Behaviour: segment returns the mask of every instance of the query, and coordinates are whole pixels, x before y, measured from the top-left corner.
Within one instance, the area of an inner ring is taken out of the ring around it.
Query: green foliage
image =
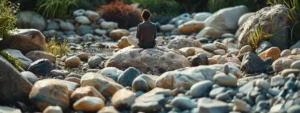
[[[140,7],[140,8],[144,9],[148,9],[153,13],[164,15],[171,15],[173,16],[179,14],[180,9],[179,5],[180,6],[175,0],[131,0],[132,3],[138,3]]]
[[[51,18],[66,18],[72,14],[72,7],[76,7],[77,5],[77,0],[38,0],[37,5],[38,7],[38,11],[41,12],[44,17]]]
[[[271,38],[273,35],[274,34],[265,33],[263,30],[262,26],[259,26],[256,30],[255,32],[251,32],[250,35],[250,40],[248,40],[248,44],[254,49],[252,50],[256,50],[256,49],[259,45],[260,42],[267,39]]]
[[[77,0],[78,8],[80,9],[91,10],[95,10],[100,6],[105,4],[105,1],[103,0]]]
[[[7,0],[0,0],[0,38],[2,38],[9,35],[9,31],[15,29],[16,19],[14,13],[13,9],[14,10],[17,10],[18,8],[18,6],[14,4],[13,4]]]
[[[248,7],[250,11],[258,11],[256,10],[260,9],[266,5],[265,0],[208,0],[207,7],[209,12],[213,12],[211,13],[218,11],[218,10],[223,8],[236,6],[239,5],[244,5]]]
[[[0,53],[0,57],[1,56],[13,65],[17,70],[22,71],[23,70],[21,66],[21,63],[16,59],[12,57],[12,56],[5,52],[1,51]]]
[[[68,54],[72,52],[71,51],[68,46],[68,44],[66,40],[60,44],[57,44],[56,40],[55,38],[51,38],[51,40],[47,43],[46,44],[45,51],[46,51],[55,55],[58,55],[63,56]]]
[[[291,34],[290,42],[296,43],[299,39],[300,41],[300,21],[299,23],[300,15],[300,5],[299,0],[267,0],[267,4],[273,6],[277,4],[282,4],[286,5],[289,9],[289,11],[287,15],[290,21],[289,25],[291,26],[287,26],[291,29],[291,33],[290,36]]]

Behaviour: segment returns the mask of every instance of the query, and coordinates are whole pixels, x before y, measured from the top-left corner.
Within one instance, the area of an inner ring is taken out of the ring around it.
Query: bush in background
[[[139,4],[139,7],[143,9],[149,9],[153,14],[157,13],[155,14],[166,15],[178,15],[180,10],[180,5],[174,0],[131,0],[131,3],[135,3]]]
[[[7,0],[0,0],[0,39],[9,35],[9,31],[15,29],[16,19],[14,14],[14,10],[17,10],[18,6],[14,4],[13,4]]]
[[[137,26],[142,20],[140,14],[141,16],[141,11],[136,8],[136,7],[129,5],[127,5],[122,2],[114,2],[109,4],[101,6],[98,10],[97,8],[97,12],[101,14],[103,19],[104,18],[107,21],[113,21],[118,23],[118,27],[121,28],[128,29],[128,28]]]

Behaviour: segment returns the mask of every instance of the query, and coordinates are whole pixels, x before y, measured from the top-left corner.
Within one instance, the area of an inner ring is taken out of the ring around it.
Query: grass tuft
[[[67,40],[63,40],[65,41],[60,44],[57,44],[56,40],[55,38],[51,38],[49,42],[47,43],[46,44],[45,52],[46,50],[47,52],[51,53],[56,56],[57,55],[61,56],[68,55],[70,52],[71,54],[71,51],[68,46]]]
[[[12,56],[5,52],[1,51],[0,53],[0,57],[1,56],[13,65],[18,71],[22,71],[24,69],[22,69],[20,61],[19,61],[16,59],[12,57]]]
[[[77,5],[77,0],[38,0],[37,4],[38,8],[38,11],[41,12],[44,17],[49,18],[61,18],[63,19],[68,17],[72,14],[71,9],[72,7],[76,7]]]

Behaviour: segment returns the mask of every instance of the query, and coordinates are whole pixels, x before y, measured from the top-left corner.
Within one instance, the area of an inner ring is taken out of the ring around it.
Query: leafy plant
[[[69,54],[71,51],[68,46],[67,40],[63,40],[65,41],[60,44],[57,43],[55,38],[51,38],[49,42],[47,43],[46,44],[45,51],[46,51],[55,55],[58,55],[63,56]]]
[[[179,7],[180,5],[174,0],[131,0],[132,3],[138,3],[140,7],[140,8],[144,9],[148,9],[153,13],[161,14],[166,15],[173,15],[171,16],[179,14],[180,9]]]
[[[137,26],[142,20],[141,19],[141,11],[136,8],[136,7],[129,5],[127,5],[122,2],[112,2],[114,3],[109,3],[111,4],[101,6],[97,11],[98,12],[102,15],[102,19],[103,18],[107,21],[113,21],[118,23],[118,27],[128,29],[128,28]]]
[[[15,29],[16,19],[15,15],[14,14],[14,10],[17,10],[18,8],[18,6],[17,5],[12,3],[7,0],[0,0],[0,38],[2,38],[9,35],[9,31]]]
[[[263,28],[264,27],[260,26],[256,29],[256,31],[250,33],[250,40],[248,40],[248,44],[254,49],[252,50],[256,50],[257,47],[258,49],[259,44],[261,41],[269,38],[273,36],[273,34],[271,34],[263,32]]]
[[[38,8],[38,11],[40,11],[44,17],[51,18],[66,18],[72,14],[71,10],[72,8],[77,6],[77,0],[38,0],[37,4]]]
[[[291,38],[290,37],[290,42],[294,42],[295,44],[299,39],[300,41],[300,21],[299,23],[300,15],[300,5],[299,0],[267,0],[267,4],[273,6],[278,4],[282,4],[286,5],[289,9],[289,11],[287,15],[290,21],[290,26],[287,27],[289,27],[291,32],[290,34]]]
[[[24,69],[22,69],[20,61],[19,61],[16,59],[12,57],[12,56],[5,52],[1,51],[0,53],[0,57],[1,56],[13,65],[17,70],[21,71]]]

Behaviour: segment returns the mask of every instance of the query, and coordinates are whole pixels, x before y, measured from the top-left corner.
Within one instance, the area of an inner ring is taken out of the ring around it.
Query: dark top
[[[140,23],[137,28],[137,32],[136,37],[139,41],[138,46],[141,48],[153,48],[156,44],[155,40],[156,36],[156,25],[148,21],[142,23]]]

